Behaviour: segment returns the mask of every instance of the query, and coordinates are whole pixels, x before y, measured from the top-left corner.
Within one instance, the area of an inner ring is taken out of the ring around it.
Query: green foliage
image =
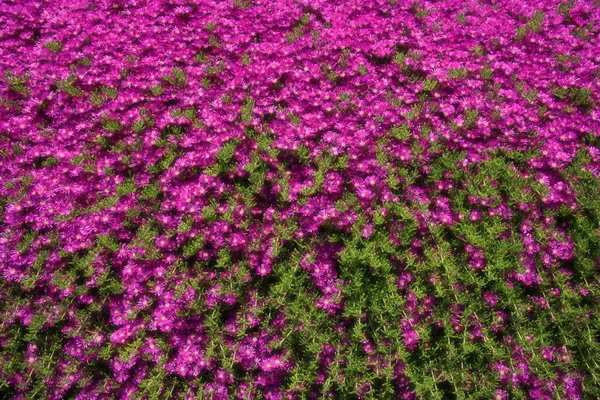
[[[101,89],[96,89],[90,93],[90,102],[94,105],[98,106],[102,104],[105,100],[105,98],[102,93]]]
[[[77,64],[86,67],[90,67],[91,65],[91,61],[89,57],[84,57],[77,60]]]
[[[205,64],[209,62],[210,60],[206,54],[207,53],[201,52],[200,52],[194,56],[194,61],[197,63],[201,64]]]
[[[552,89],[552,94],[559,99],[569,101],[572,105],[580,107],[585,111],[589,111],[596,106],[596,105],[591,98],[592,90],[585,87],[580,87],[574,86],[569,88],[567,87],[556,87]]]
[[[411,133],[409,125],[405,123],[399,126],[392,127],[390,131],[390,135],[395,138],[399,140],[405,141],[411,137]]]
[[[250,65],[251,61],[251,60],[248,54],[244,54],[241,59],[240,62],[241,60],[242,65],[246,66]]]
[[[101,275],[98,279],[97,283],[99,288],[100,295],[103,296],[119,294],[123,293],[124,289],[120,279],[114,276],[111,276],[111,272],[106,272],[105,274]]]
[[[465,112],[464,125],[465,129],[471,129],[475,124],[477,120],[479,115],[479,111],[475,109],[466,109]]]
[[[480,77],[485,80],[489,80],[492,78],[493,74],[493,70],[491,69],[486,65],[482,68]]]
[[[222,163],[230,163],[233,159],[235,152],[235,150],[238,144],[236,141],[230,141],[226,143],[225,143],[221,149],[217,154],[217,160]]]
[[[103,86],[101,90],[102,90],[102,94],[108,98],[112,99],[112,100],[116,99],[118,95],[118,91],[116,87]]]
[[[577,38],[586,41],[590,42],[593,38],[595,33],[595,28],[593,23],[592,22],[588,22],[588,23],[582,26],[578,26],[574,28],[571,32],[572,35]]]
[[[213,34],[209,36],[208,40],[211,45],[218,48],[222,47],[222,43],[216,35]]]
[[[107,116],[105,116],[102,120],[102,125],[105,130],[112,132],[118,132],[122,129],[122,125],[119,119],[115,118],[113,119]]]
[[[163,92],[164,94],[164,89],[161,84],[150,87],[150,90],[153,96],[160,96]]]
[[[592,90],[588,88],[573,87],[570,91],[570,98],[573,105],[579,106],[583,108],[589,109],[593,108],[595,104],[593,102],[590,97]]]
[[[562,15],[565,21],[566,22],[570,21],[571,17],[570,16],[570,12],[572,8],[574,8],[575,4],[574,0],[570,0],[568,1],[561,1],[558,6],[557,12]]]
[[[5,83],[9,86],[10,90],[14,92],[24,96],[28,96],[30,91],[27,85],[29,79],[29,75],[30,74],[26,73],[21,76],[13,73],[9,70],[6,70],[3,76]]]
[[[45,157],[43,161],[41,163],[42,166],[47,167],[53,167],[57,166],[60,162],[56,157],[52,156],[47,156],[49,157]]]
[[[185,86],[186,82],[186,77],[184,72],[181,68],[173,67],[170,75],[163,76],[161,79],[167,84],[173,86],[181,88]],[[154,89],[158,86],[154,86],[151,90],[154,96],[159,95],[161,89]],[[158,90],[159,94],[155,94]]]
[[[64,92],[73,97],[77,97],[82,96],[86,93],[80,88],[79,88],[74,85],[77,79],[74,75],[70,75],[66,80],[61,80],[57,81],[56,86]]]
[[[142,189],[139,196],[141,200],[150,200],[158,198],[158,197],[162,192],[160,188],[160,185],[156,182],[152,182],[142,188]]]
[[[546,16],[541,10],[537,10],[533,15],[530,21],[524,26],[519,27],[516,34],[515,39],[517,40],[521,40],[530,32],[539,32],[544,22]]]
[[[240,117],[242,121],[243,122],[247,124],[251,123],[254,108],[255,104],[254,100],[248,96],[244,97],[244,102],[241,108],[240,113]]]
[[[58,53],[58,52],[62,51],[63,47],[62,43],[52,40],[44,43],[44,47],[45,47],[49,50],[54,53]]]
[[[125,196],[136,191],[138,187],[136,183],[132,180],[129,180],[124,182],[117,185],[116,192],[119,197]]]
[[[186,257],[191,257],[197,254],[204,246],[204,238],[200,236],[196,236],[185,244],[183,247],[183,256]]]
[[[437,80],[429,78],[428,78],[424,80],[422,84],[422,87],[424,91],[432,91],[437,87],[439,83]]]
[[[132,129],[134,133],[138,133],[142,132],[147,129],[154,126],[155,122],[153,118],[144,110],[143,109],[140,113],[141,118],[133,122],[132,127]]]
[[[120,246],[116,240],[116,239],[108,235],[100,235],[96,237],[96,241],[97,247],[98,245],[100,249],[107,249],[113,252],[115,252],[119,250]]]
[[[430,12],[421,7],[421,6],[418,1],[415,1],[411,4],[410,11],[417,19],[422,19],[426,18],[429,14]]]
[[[478,57],[483,56],[485,51],[481,45],[477,44],[471,50],[473,56]]]
[[[215,64],[208,64],[205,66],[205,70],[207,75],[216,75],[225,70],[226,66],[225,62],[222,60]]]
[[[301,38],[304,34],[304,28],[310,21],[310,13],[304,13],[300,19],[294,24],[293,31],[292,33],[287,34],[286,38],[288,43],[293,44],[297,39]]]
[[[463,79],[467,77],[468,76],[468,72],[466,69],[462,68],[457,68],[455,69],[449,69],[447,72],[449,78],[454,79]]]

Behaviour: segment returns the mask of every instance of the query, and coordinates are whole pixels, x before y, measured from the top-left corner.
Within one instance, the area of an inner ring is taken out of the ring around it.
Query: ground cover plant
[[[599,1],[346,1],[256,0],[0,1],[0,398],[15,399],[596,399],[600,398],[600,110]]]

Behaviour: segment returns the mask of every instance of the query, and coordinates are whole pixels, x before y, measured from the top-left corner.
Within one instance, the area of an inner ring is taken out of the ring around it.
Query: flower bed
[[[0,2],[0,311],[0,398],[151,399],[395,399],[600,399],[600,283],[600,78],[599,1],[504,1],[310,1],[7,1]]]

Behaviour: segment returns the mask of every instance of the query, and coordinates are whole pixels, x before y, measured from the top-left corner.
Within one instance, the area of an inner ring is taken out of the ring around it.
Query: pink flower
[[[372,233],[373,228],[373,224],[367,224],[363,226],[362,231],[362,236],[365,238],[369,237]]]

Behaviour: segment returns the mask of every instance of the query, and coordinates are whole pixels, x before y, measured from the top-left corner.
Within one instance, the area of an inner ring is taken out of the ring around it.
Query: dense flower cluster
[[[0,398],[152,399],[305,399],[600,398],[600,250],[600,4],[596,1],[428,1],[104,0],[0,1],[0,339]]]

